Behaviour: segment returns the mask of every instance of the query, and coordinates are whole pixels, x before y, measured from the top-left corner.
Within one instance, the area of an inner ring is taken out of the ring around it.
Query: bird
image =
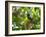
[[[34,23],[33,18],[28,12],[27,17],[29,20],[26,24],[26,28],[27,30],[31,30],[33,26],[33,21]]]

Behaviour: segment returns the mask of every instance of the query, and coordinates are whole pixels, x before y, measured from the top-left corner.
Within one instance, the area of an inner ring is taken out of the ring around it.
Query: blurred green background
[[[40,29],[40,16],[41,12],[40,7],[25,7],[13,6],[12,9],[12,30],[31,30]]]

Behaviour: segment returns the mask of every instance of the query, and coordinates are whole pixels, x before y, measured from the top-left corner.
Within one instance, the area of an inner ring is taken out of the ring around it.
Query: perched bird
[[[26,26],[27,31],[28,30],[32,29],[33,25],[33,21],[34,23],[33,18],[30,14],[27,14],[27,19],[28,17],[29,21],[27,21]]]

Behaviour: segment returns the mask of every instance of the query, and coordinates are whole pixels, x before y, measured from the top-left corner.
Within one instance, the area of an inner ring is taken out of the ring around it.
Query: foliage
[[[36,29],[40,29],[40,10],[41,12],[40,7],[17,7],[13,6],[12,11],[13,11],[12,14],[12,23],[13,25],[12,30],[27,30]]]

